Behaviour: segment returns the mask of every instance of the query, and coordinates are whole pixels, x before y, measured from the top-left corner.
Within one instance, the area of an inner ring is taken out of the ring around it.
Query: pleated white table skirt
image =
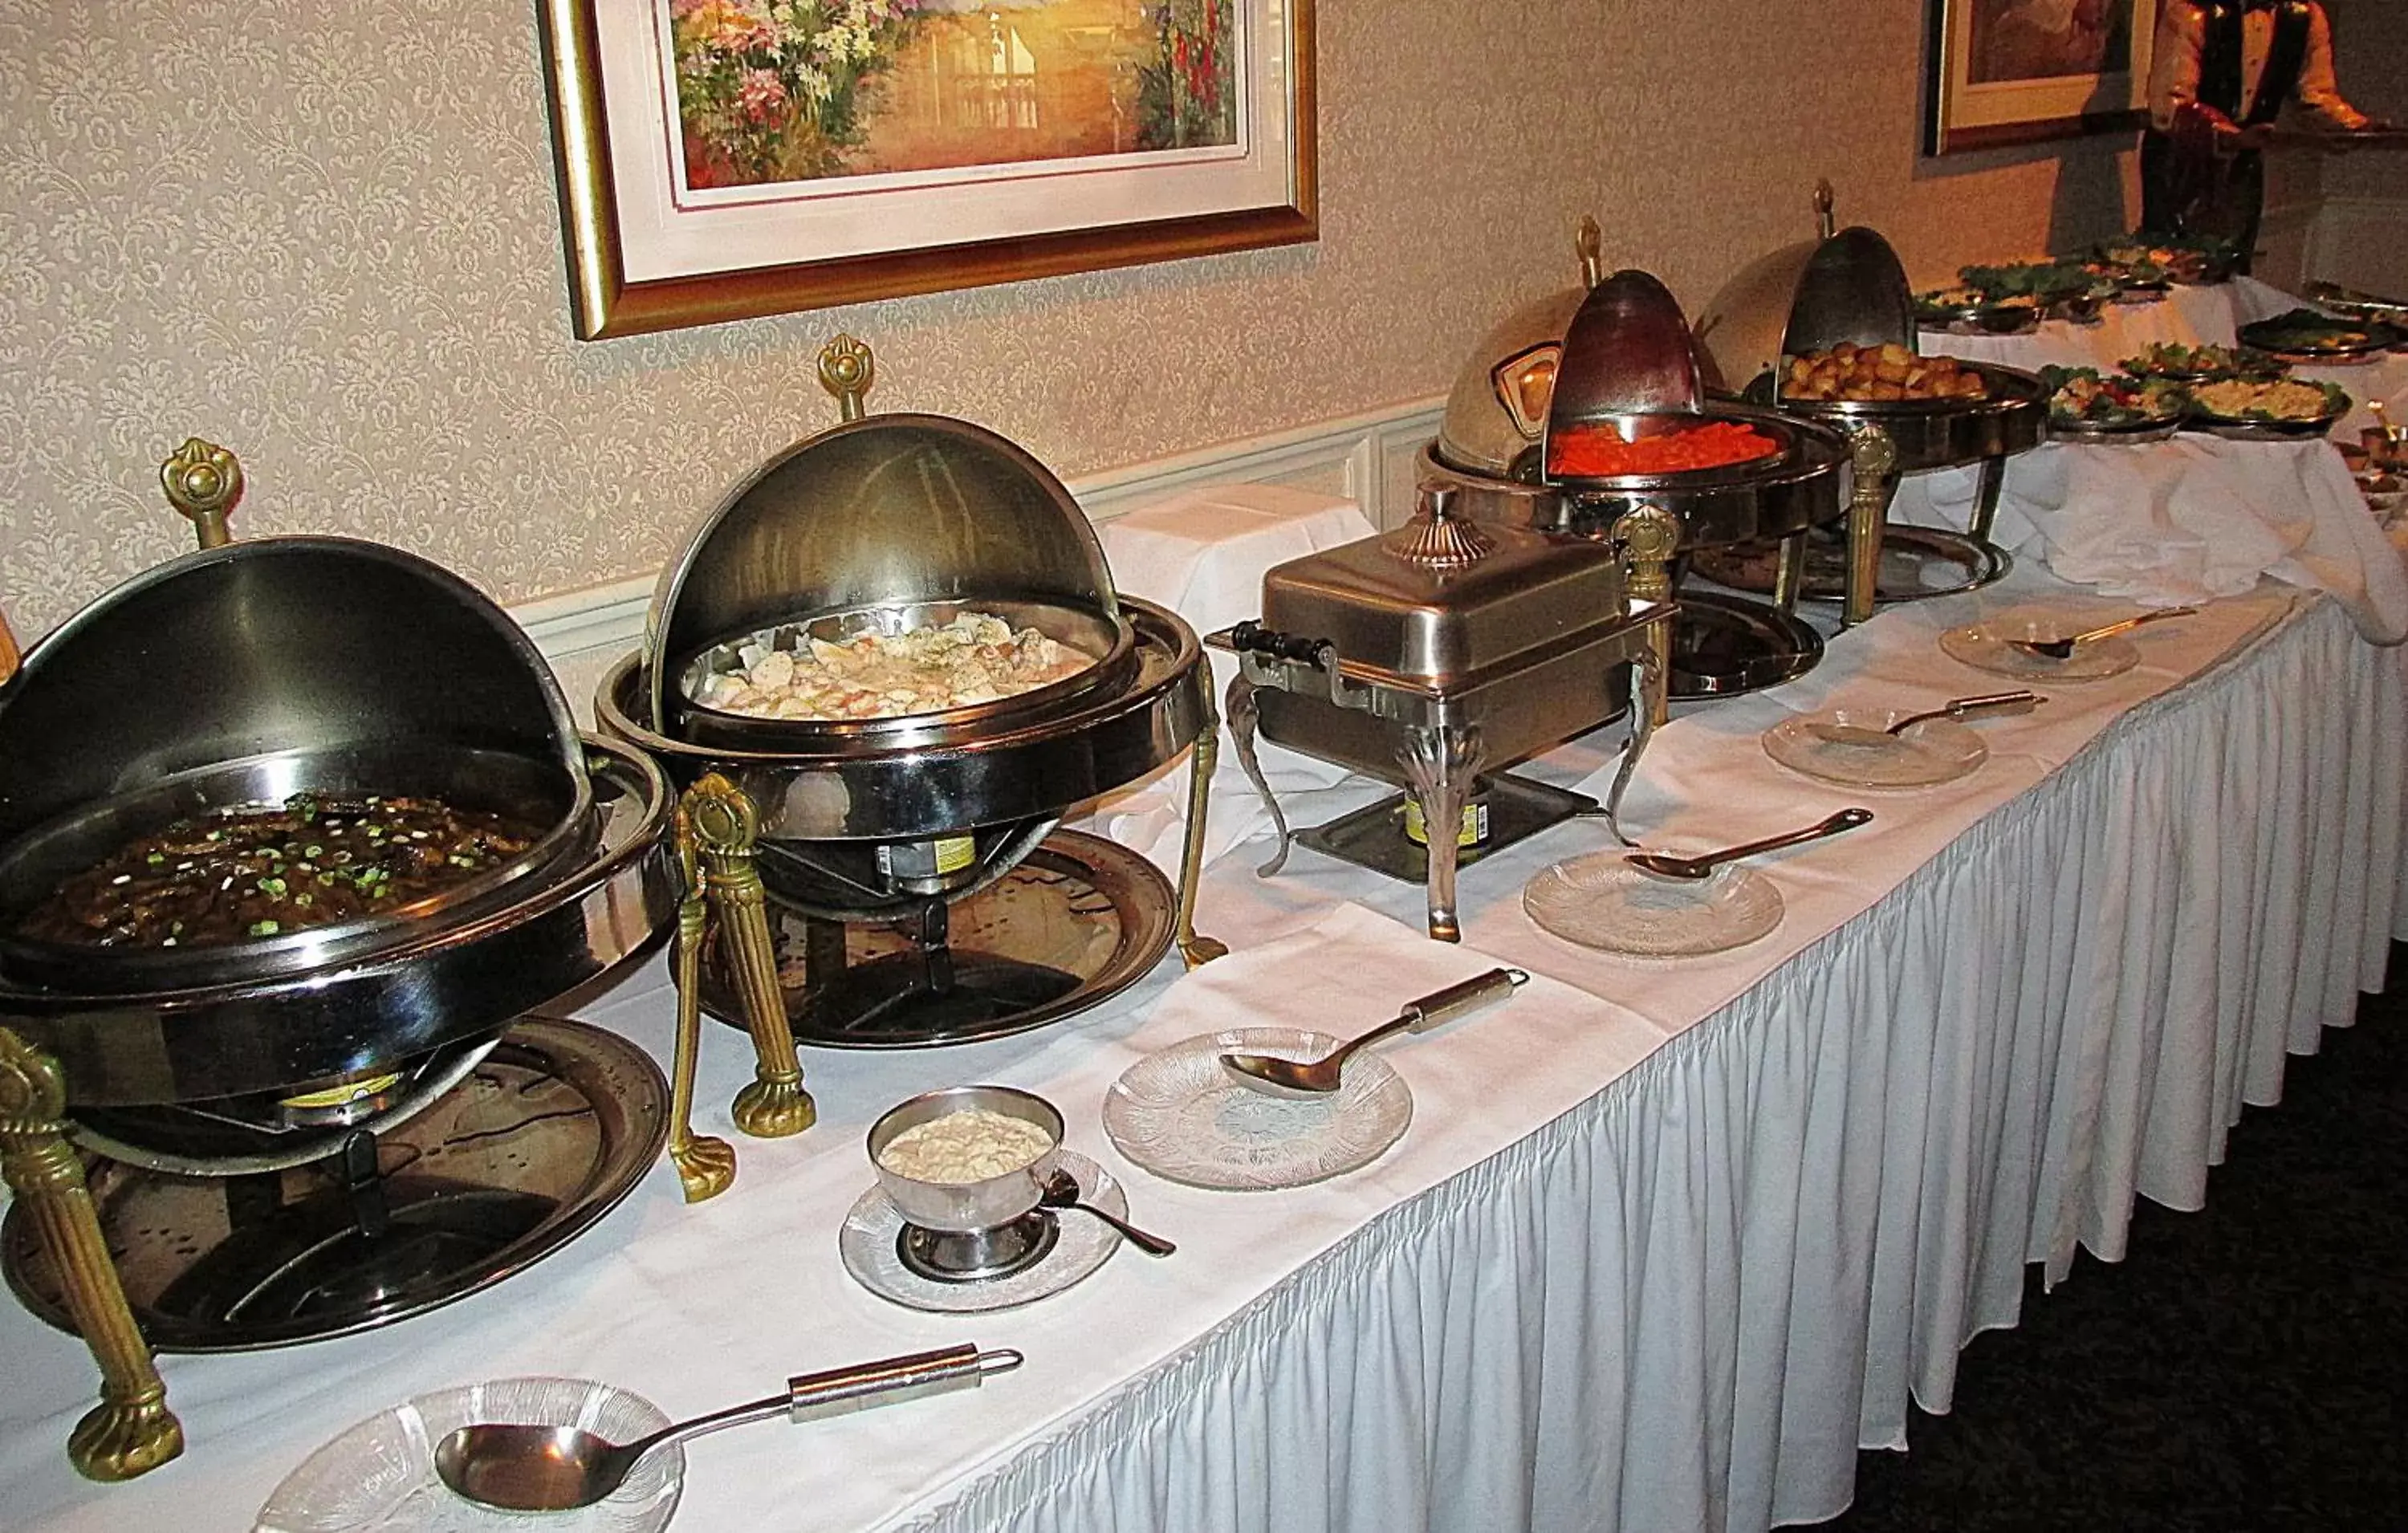
[[[965,1340],[1024,1348],[1029,1367],[978,1392],[794,1429],[766,1426],[694,1447],[681,1533],[805,1528],[1118,1533],[1454,1533],[1473,1529],[1747,1529],[1832,1515],[1849,1501],[1857,1446],[1900,1444],[1911,1397],[1944,1410],[1963,1342],[2015,1318],[2027,1263],[2062,1273],[2079,1245],[2117,1258],[2134,1197],[2194,1208],[2242,1105],[2276,1099],[2284,1067],[2379,981],[2399,903],[2408,738],[2401,653],[2367,646],[2335,602],[2279,595],[2150,630],[2148,666],[1989,729],[1991,763],[1951,793],[1884,798],[1877,825],[1774,862],[1791,916],[1756,956],[1621,972],[1530,929],[1513,898],[1528,870],[1602,839],[1592,825],[1512,850],[1466,877],[1470,944],[1551,977],[1501,1010],[1393,1050],[1420,1103],[1405,1141],[1363,1172],[1283,1195],[1191,1194],[1111,1159],[1139,1217],[1183,1244],[1159,1265],[1123,1252],[1082,1286],[1022,1311],[958,1319],[896,1309],[844,1276],[832,1232],[868,1176],[859,1136],[883,1106],[927,1086],[994,1078],[1043,1089],[1066,1109],[1075,1148],[1109,1159],[1096,1112],[1104,1085],[1137,1053],[1235,1010],[1239,976],[1279,973],[1272,938],[1314,934],[1354,963],[1276,1019],[1335,1026],[1484,959],[1412,937],[1419,892],[1303,854],[1282,879],[1253,880],[1254,845],[1211,868],[1205,913],[1239,955],[1180,980],[1173,966],[1096,1013],[1010,1039],[945,1051],[810,1053],[822,1125],[793,1141],[743,1141],[735,1190],[688,1209],[662,1169],[595,1230],[528,1274],[409,1324],[289,1352],[165,1360],[189,1456],[123,1487],[76,1482],[62,1449],[93,1380],[80,1347],[8,1306],[0,1326],[0,1528],[242,1527],[282,1474],[350,1423],[425,1389],[535,1371],[610,1379],[683,1415],[761,1394],[790,1371]],[[1633,808],[1648,835],[1770,829],[1830,806],[1763,761],[1753,734],[1785,709],[1858,692],[1916,701],[1975,690],[1931,645],[1945,604],[1921,604],[1848,636],[1804,682],[1701,712],[1659,738]],[[667,1010],[657,970],[589,1015],[666,1053]],[[702,1056],[702,1129],[716,1133],[750,1059],[716,1026]]]
[[[2015,1323],[2027,1262],[2063,1275],[2078,1244],[2119,1260],[2134,1197],[2195,1210],[2242,1106],[2277,1101],[2286,1053],[2314,1053],[2321,1027],[2350,1023],[2360,989],[2380,989],[2397,905],[2407,731],[2398,652],[2371,649],[2326,601],[2200,679],[2128,712],[2061,768],[1980,822],[1896,890],[1560,1119],[1374,1222],[1182,1354],[909,1526],[917,1529],[1398,1533],[1402,1530],[1751,1528],[1831,1517],[1850,1502],[1857,1447],[1902,1447],[1910,1398],[1946,1411],[1959,1349],[1979,1331]]]

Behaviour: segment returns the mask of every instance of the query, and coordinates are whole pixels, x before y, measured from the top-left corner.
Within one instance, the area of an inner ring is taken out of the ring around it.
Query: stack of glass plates
[[[2131,669],[2140,661],[2140,649],[2128,638],[2114,636],[2077,645],[2069,659],[2057,660],[2015,649],[2013,643],[2058,639],[2101,624],[2096,615],[2052,615],[2043,613],[1992,619],[1942,633],[1940,647],[1953,658],[1977,669],[2027,681],[2075,681],[2109,679]]]
[[[1223,1052],[1248,1052],[1294,1060],[1315,1060],[1341,1044],[1336,1036],[1285,1027],[1252,1027],[1196,1036],[1141,1059],[1125,1070],[1107,1092],[1102,1115],[1108,1134],[1130,1161],[1170,1181],[1220,1190],[1268,1190],[1305,1184],[1351,1171],[1377,1158],[1399,1139],[1412,1120],[1412,1097],[1403,1079],[1376,1053],[1355,1053],[1346,1064],[1340,1089],[1324,1099],[1280,1098],[1240,1083],[1218,1061]]]
[[[1905,790],[1926,788],[1967,776],[1986,761],[1986,747],[1977,732],[1948,719],[1925,720],[1894,736],[1886,731],[1910,710],[1845,709],[1791,718],[1765,731],[1760,739],[1768,755],[1779,766],[1818,781],[1854,788]]]
[[[1526,911],[1545,931],[1578,945],[1630,956],[1655,958],[1691,957],[1728,951],[1770,935],[1783,920],[1784,906],[1778,889],[1764,876],[1732,863],[1722,866],[1701,880],[1673,880],[1641,870],[1616,850],[1557,863],[1533,878],[1523,893]]]
[[[671,1425],[656,1405],[630,1392],[593,1381],[538,1377],[500,1380],[423,1395],[354,1426],[318,1450],[280,1483],[258,1513],[254,1533],[494,1533],[540,1527],[553,1533],[655,1533],[669,1522],[681,1493],[685,1462],[682,1447],[668,1446],[640,1458],[616,1492],[590,1507],[557,1512],[529,1513],[500,1511],[466,1499],[443,1485],[433,1466],[433,1448],[456,1428],[480,1422],[580,1427],[616,1443],[636,1440]]]

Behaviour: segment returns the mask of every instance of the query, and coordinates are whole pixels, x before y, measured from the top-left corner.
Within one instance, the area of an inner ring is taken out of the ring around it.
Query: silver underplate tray
[[[1876,602],[1883,605],[1958,594],[1992,584],[2012,570],[2012,556],[1993,545],[1950,530],[1893,523],[1885,527],[1880,568],[1876,582]],[[1694,573],[1741,591],[1770,593],[1772,589],[1778,552],[1774,545],[1757,544],[1700,552],[1691,563]],[[1838,601],[1843,598],[1846,574],[1846,544],[1810,535],[1800,596],[1815,601]],[[1684,594],[1684,609],[1691,598]]]
[[[631,1191],[659,1156],[667,1133],[667,1083],[647,1052],[612,1033],[564,1018],[522,1018],[457,1088],[372,1140],[378,1173],[365,1192],[346,1189],[339,1155],[305,1170],[244,1178],[189,1178],[101,1161],[91,1170],[91,1191],[134,1317],[158,1352],[218,1353],[258,1350],[366,1331],[437,1309],[518,1273],[591,1227]],[[12,1208],[0,1233],[0,1268],[25,1308],[51,1325],[73,1330],[55,1270],[22,1205]],[[383,1232],[370,1237],[362,1228],[380,1218]]]
[[[1058,830],[1009,873],[949,908],[948,917],[953,971],[951,991],[937,991],[918,945],[896,924],[825,922],[770,903],[786,1008],[798,1042],[831,1047],[869,1048],[916,1047],[972,1041],[1035,1028],[1087,1010],[1121,992],[1152,969],[1169,947],[1175,929],[1175,895],[1167,880],[1144,856],[1100,837]],[[740,1026],[741,1010],[716,965],[706,967],[702,1003],[712,1015]],[[808,967],[814,942],[843,943],[844,972],[816,984]]]

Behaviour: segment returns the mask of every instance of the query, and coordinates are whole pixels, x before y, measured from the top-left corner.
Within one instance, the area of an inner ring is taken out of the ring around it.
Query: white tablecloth
[[[2246,591],[2263,575],[2335,595],[2374,643],[2396,643],[2408,637],[2408,575],[2335,452],[2324,442],[2255,444],[2187,433],[2172,443],[2128,446],[2051,443],[2009,462],[1993,539],[2027,561],[2039,560],[2061,579],[2158,606]],[[2095,326],[2050,321],[2032,335],[2014,337],[1923,336],[1923,350],[2032,369],[2051,365],[2109,368],[2154,342],[2234,344],[2238,325],[2295,308],[2296,298],[2244,278],[2211,288],[2177,288],[2167,301],[2143,306],[2111,306]],[[1902,521],[1963,528],[1971,515],[1977,482],[1971,469],[1911,477],[1902,485],[1895,515]],[[2367,366],[2295,369],[2300,377],[2338,381],[2359,402],[2336,433],[2353,440],[2372,398],[2408,407],[2408,357],[2392,355]]]
[[[1528,871],[1601,842],[1593,824],[1568,826],[1466,872],[1467,947],[1421,940],[1419,892],[1309,855],[1258,881],[1251,846],[1211,869],[1203,924],[1240,951],[1190,978],[1164,970],[1111,1006],[1026,1036],[953,1050],[807,1055],[823,1122],[797,1140],[743,1143],[736,1189],[690,1210],[663,1168],[599,1226],[533,1271],[406,1325],[288,1352],[165,1363],[193,1444],[187,1459],[125,1487],[77,1483],[60,1449],[93,1384],[79,1349],[9,1307],[0,1317],[0,1505],[12,1530],[239,1526],[288,1469],[347,1423],[417,1392],[525,1371],[609,1378],[681,1414],[767,1392],[785,1372],[966,1339],[1025,1350],[1029,1366],[976,1392],[801,1428],[760,1427],[695,1445],[681,1528],[1217,1529],[1745,1528],[1830,1514],[1847,1500],[1857,1444],[1897,1444],[1911,1394],[1944,1408],[1957,1348],[1979,1327],[2013,1322],[2027,1261],[2061,1268],[2078,1241],[2114,1257],[2135,1196],[2192,1207],[2241,1102],[2273,1099],[2284,1063],[2378,981],[2393,915],[2408,724],[2397,656],[2368,648],[2335,604],[2273,587],[2143,635],[2143,666],[1985,729],[1994,758],[1978,775],[1933,794],[1877,796],[1874,826],[1770,863],[1789,914],[1771,938],[1723,958],[1651,967],[1562,946],[1526,924],[1516,898]],[[951,1319],[890,1307],[845,1277],[833,1232],[868,1180],[860,1135],[882,1109],[913,1091],[970,1079],[1026,1084],[1064,1106],[1071,1143],[1129,1183],[1132,1213],[1182,1243],[1160,1264],[1123,1252],[1085,1283],[1024,1311]],[[1543,977],[1507,1007],[1389,1051],[1420,1103],[1404,1141],[1367,1171],[1283,1195],[1207,1194],[1161,1182],[1119,1160],[1098,1128],[1103,1086],[1142,1051],[1215,1024],[1270,1017],[1347,1028],[1501,956]],[[1849,796],[1783,776],[1754,738],[1781,710],[1831,697],[1915,701],[1995,686],[1932,650],[1938,624],[2062,589],[1906,608],[1844,636],[1803,683],[1678,720],[1660,735],[1629,817],[1652,839],[1717,839],[1816,816]],[[667,1005],[654,971],[591,1015],[666,1053]],[[702,1071],[707,1132],[749,1067],[739,1040],[714,1027]],[[1541,769],[1578,780],[1604,764],[1577,744]]]

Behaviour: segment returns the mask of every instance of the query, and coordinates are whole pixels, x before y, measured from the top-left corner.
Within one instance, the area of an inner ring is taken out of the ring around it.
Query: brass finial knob
[[[1442,571],[1469,566],[1493,551],[1497,541],[1470,521],[1455,513],[1456,487],[1434,480],[1420,485],[1421,515],[1395,535],[1389,548],[1398,558],[1426,568]]]
[[[194,437],[161,465],[160,475],[165,494],[174,508],[194,523],[199,548],[220,548],[232,540],[226,521],[240,499],[246,483],[236,455],[217,445]]]
[[[1829,179],[1826,178],[1817,179],[1813,196],[1813,205],[1816,211],[1819,237],[1827,240],[1833,237],[1837,231],[1834,188]]]
[[[1582,267],[1584,286],[1591,290],[1599,286],[1605,279],[1601,245],[1601,229],[1595,216],[1584,216],[1576,232],[1576,250]]]
[[[842,422],[860,420],[865,414],[864,399],[874,384],[876,365],[869,346],[848,335],[840,335],[829,342],[820,353],[819,376],[824,388],[838,399]]]

